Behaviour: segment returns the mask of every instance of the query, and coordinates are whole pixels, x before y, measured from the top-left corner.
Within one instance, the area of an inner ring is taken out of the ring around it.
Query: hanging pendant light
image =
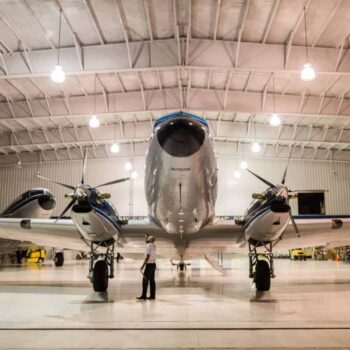
[[[114,131],[114,143],[112,144],[110,149],[112,153],[118,153],[120,149],[120,148],[117,142],[116,141],[116,126],[115,124]]]
[[[53,82],[57,83],[61,83],[65,81],[65,73],[61,65],[60,64],[60,51],[61,31],[61,24],[62,10],[60,7],[59,20],[59,30],[58,45],[57,54],[58,52],[57,59],[57,63],[51,73],[51,78]]]
[[[243,169],[247,169],[248,165],[246,161],[242,160],[244,161],[241,161],[240,165],[240,169],[245,170]]]
[[[251,147],[252,152],[257,153],[259,153],[261,149],[261,148],[260,144],[256,141],[256,123],[254,123],[254,142]]]
[[[281,120],[279,116],[276,112],[275,94],[276,93],[275,88],[275,73],[273,72],[273,108],[274,113],[271,116],[269,121],[270,125],[275,127],[280,125],[281,124]]]
[[[132,170],[132,165],[130,161],[128,161],[125,165],[125,170],[129,171]]]
[[[89,121],[89,126],[92,128],[98,128],[100,126],[100,122],[96,115],[92,115]]]
[[[120,149],[119,144],[118,146],[118,142],[117,144],[116,142],[112,144],[110,149],[112,153],[118,153]]]
[[[261,147],[259,143],[255,141],[252,145],[252,152],[257,153],[259,153],[261,149]]]
[[[303,68],[301,72],[301,79],[304,81],[310,81],[315,79],[316,75],[315,71],[310,62],[309,63],[308,48],[307,32],[306,17],[306,9],[304,5],[304,23],[305,39],[306,59],[307,62],[303,65]]]
[[[95,73],[94,88],[94,112],[91,117],[89,121],[89,126],[92,128],[98,128],[100,126],[100,122],[96,114],[95,115],[96,109],[96,75]]]

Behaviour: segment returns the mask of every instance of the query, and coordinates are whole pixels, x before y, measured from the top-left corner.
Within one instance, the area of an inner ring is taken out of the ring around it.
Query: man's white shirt
[[[155,263],[156,261],[156,245],[153,243],[147,243],[146,246],[145,254],[150,256],[148,262],[146,263]]]

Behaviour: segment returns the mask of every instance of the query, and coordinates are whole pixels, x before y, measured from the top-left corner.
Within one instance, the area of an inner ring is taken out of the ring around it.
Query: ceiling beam
[[[84,57],[84,67],[82,67],[81,60],[77,58],[76,46],[61,48],[60,53],[66,74],[71,75],[102,73],[141,71],[150,71],[175,69],[184,68],[179,64],[178,47],[177,39],[173,38],[164,40],[154,40],[153,50],[149,51],[146,44],[150,41],[130,42],[127,46],[125,43],[85,46],[80,46],[81,52],[80,57]],[[189,49],[186,53],[188,68],[195,69],[230,70],[241,72],[282,72],[299,74],[305,59],[305,52],[303,46],[294,46],[289,58],[288,68],[284,68],[285,54],[284,45],[243,42],[237,42],[218,40],[208,40],[191,38],[185,42]],[[37,51],[26,52],[32,68],[32,73],[23,57],[22,53],[2,54],[8,74],[0,75],[0,79],[17,78],[49,77],[52,69],[56,62],[56,57],[52,54],[52,50],[35,50]],[[339,55],[339,48],[322,48],[318,47],[308,50],[313,58],[313,63],[317,68],[317,76],[326,75],[345,75],[350,76],[350,59],[347,54],[337,64],[337,71],[334,70],[334,64],[337,60]],[[138,52],[132,65],[130,58],[131,52]],[[234,64],[233,59],[239,50],[239,64]]]

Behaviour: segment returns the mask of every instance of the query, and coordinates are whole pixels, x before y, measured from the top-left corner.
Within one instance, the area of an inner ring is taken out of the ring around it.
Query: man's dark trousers
[[[148,282],[150,285],[150,298],[154,300],[156,293],[156,289],[155,276],[156,264],[154,263],[148,263],[145,268],[143,281],[142,286],[142,297],[146,298],[147,296]]]

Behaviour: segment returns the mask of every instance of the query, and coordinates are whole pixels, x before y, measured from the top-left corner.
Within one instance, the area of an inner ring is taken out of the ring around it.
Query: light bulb
[[[98,128],[100,126],[100,122],[96,115],[92,115],[89,121],[89,126],[92,128]]]
[[[260,152],[261,148],[262,147],[258,144],[260,143],[254,142],[251,149],[252,149],[252,152],[256,153]]]
[[[236,178],[240,178],[241,174],[240,171],[236,170],[234,173],[234,177]]]
[[[248,166],[247,162],[245,161],[241,161],[240,166],[241,169],[243,170],[247,168]]]
[[[120,149],[118,144],[116,143],[114,143],[112,144],[110,149],[112,153],[118,153]]]
[[[65,81],[65,72],[63,70],[62,66],[56,64],[52,72],[51,73],[51,78],[53,82],[57,83],[61,83]]]
[[[128,161],[125,165],[125,170],[130,171],[132,169],[132,165],[131,162]]]
[[[130,176],[131,176],[132,179],[136,179],[138,177],[138,173],[136,171],[132,171]]]
[[[273,113],[271,117],[269,122],[271,126],[279,126],[281,123],[280,117],[277,115],[279,114]]]
[[[311,64],[309,63],[305,63],[301,72],[301,79],[304,81],[309,81],[314,80],[316,76],[315,71]]]

